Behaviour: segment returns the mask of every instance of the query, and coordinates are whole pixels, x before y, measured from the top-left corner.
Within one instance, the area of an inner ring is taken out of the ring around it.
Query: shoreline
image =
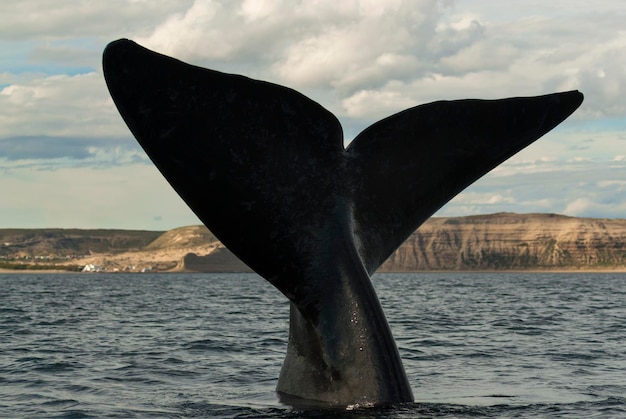
[[[39,274],[37,273],[46,274],[78,274],[82,272],[64,270],[48,269],[40,269],[42,270],[34,269],[29,270],[27,269],[12,269],[0,268],[0,274]]]
[[[450,273],[465,274],[470,273],[474,274],[513,273],[533,273],[537,274],[552,273],[622,273],[626,274],[626,267],[618,267],[614,268],[607,268],[601,269],[595,268],[587,269],[583,268],[557,269],[521,269],[483,270],[433,270],[401,271],[389,271],[377,272],[374,274],[415,274],[426,273],[430,274],[439,273],[452,274]],[[79,274],[87,274],[91,275],[98,274],[124,274],[129,273],[136,274],[147,273],[145,272],[86,272],[46,269],[36,270],[38,269],[12,269],[0,268],[0,275],[5,274],[23,274],[27,275],[38,274],[70,274],[74,275]],[[209,274],[232,273],[252,273],[250,272],[221,272],[215,271],[207,272],[195,271],[171,270],[169,271],[158,271],[146,272],[152,274],[167,274],[171,273],[180,274],[200,274],[205,273]]]

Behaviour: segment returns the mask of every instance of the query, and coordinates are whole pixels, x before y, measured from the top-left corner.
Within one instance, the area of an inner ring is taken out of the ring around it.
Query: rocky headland
[[[432,217],[406,240],[379,269],[384,272],[514,270],[626,270],[626,219],[605,219],[579,218],[550,214],[525,214],[500,213],[462,217]],[[188,226],[164,232],[115,230],[0,229],[0,269],[15,270],[51,269],[80,271],[88,267],[92,270],[110,272],[171,271],[178,272],[247,272],[249,268],[228,251],[205,226]]]

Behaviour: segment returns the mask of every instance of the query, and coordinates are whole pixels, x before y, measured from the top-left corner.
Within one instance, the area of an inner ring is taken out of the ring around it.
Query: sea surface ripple
[[[381,409],[345,411],[302,411],[280,404],[274,390],[287,346],[289,304],[281,294],[255,274],[0,274],[0,417],[7,418],[151,418],[239,418],[344,417],[349,418],[626,417],[626,273],[417,273],[413,274],[376,274],[373,281],[391,326],[417,401]]]

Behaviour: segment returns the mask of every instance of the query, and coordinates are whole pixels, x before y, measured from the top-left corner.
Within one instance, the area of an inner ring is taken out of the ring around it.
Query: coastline
[[[26,269],[10,269],[0,268],[0,274],[78,274],[82,272],[65,270],[47,269],[43,269],[39,270],[35,269],[30,270]]]
[[[381,273],[388,274],[415,274],[426,273],[430,274],[439,273],[443,273],[447,274],[454,273],[469,273],[478,274],[483,273],[487,274],[500,273],[533,273],[537,274],[552,273],[570,273],[574,274],[581,273],[622,273],[626,274],[626,267],[616,267],[614,268],[604,268],[600,269],[596,268],[544,269],[517,269],[485,270],[438,270],[394,271],[388,271],[376,272],[375,274]],[[39,270],[35,269],[30,270],[26,269],[10,269],[0,268],[0,275],[7,274],[22,274],[26,275],[39,274],[61,274],[65,275],[70,274],[74,275],[79,274],[87,274],[91,275],[96,274],[141,273],[139,272],[82,272],[65,270],[43,269]],[[186,274],[217,273],[238,273],[233,271],[223,272],[212,271],[208,272],[178,270],[174,269],[167,271],[154,271],[149,273],[167,274],[168,273]],[[249,272],[239,272],[242,273],[251,273]]]

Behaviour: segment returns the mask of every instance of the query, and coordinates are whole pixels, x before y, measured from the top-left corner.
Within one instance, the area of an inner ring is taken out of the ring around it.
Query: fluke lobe
[[[277,390],[289,404],[319,403],[340,406],[364,406],[413,401],[413,397],[396,345],[370,280],[371,275],[399,245],[433,213],[471,183],[563,121],[582,103],[583,95],[576,91],[539,96],[491,100],[440,101],[411,108],[379,121],[362,132],[344,149],[341,125],[330,112],[298,92],[282,86],[193,66],[144,48],[124,38],[107,45],[103,59],[104,74],[111,96],[128,127],[163,175],[208,228],[243,261],[283,293],[291,302],[289,343]]]

